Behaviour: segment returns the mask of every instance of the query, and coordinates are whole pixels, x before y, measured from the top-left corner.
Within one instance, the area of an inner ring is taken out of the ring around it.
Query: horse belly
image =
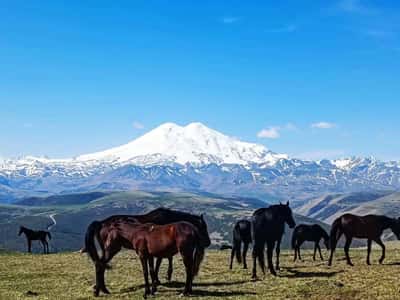
[[[152,256],[160,258],[165,258],[173,256],[177,254],[178,250],[175,244],[173,243],[166,242],[161,240],[162,241],[154,241],[149,244],[148,247],[149,252]]]

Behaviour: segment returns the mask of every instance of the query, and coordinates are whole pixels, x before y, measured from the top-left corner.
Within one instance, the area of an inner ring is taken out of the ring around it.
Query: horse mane
[[[145,215],[149,217],[152,216],[162,214],[171,213],[169,214],[174,214],[181,217],[192,217],[200,219],[200,216],[196,215],[186,212],[174,210],[167,208],[163,207],[159,207],[151,211],[146,214]]]
[[[274,211],[282,207],[286,207],[286,205],[282,204],[273,204],[275,205],[271,205],[267,207],[258,208],[258,209],[254,211],[253,216],[254,216],[264,213],[266,211]]]

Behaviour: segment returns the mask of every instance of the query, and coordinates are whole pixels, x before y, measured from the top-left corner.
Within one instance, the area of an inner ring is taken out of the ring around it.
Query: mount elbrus
[[[165,123],[127,144],[104,151],[66,159],[54,159],[28,156],[17,159],[8,159],[0,162],[0,201],[12,201],[25,196],[81,192],[97,190],[108,190],[153,189],[191,191],[235,195],[250,195],[256,197],[265,197],[292,198],[296,200],[307,199],[327,193],[379,190],[392,190],[400,187],[400,162],[384,162],[371,158],[352,158],[337,160],[308,161],[288,157],[288,155],[275,153],[260,144],[243,142],[211,129],[200,123],[192,123],[183,127],[172,123]]]

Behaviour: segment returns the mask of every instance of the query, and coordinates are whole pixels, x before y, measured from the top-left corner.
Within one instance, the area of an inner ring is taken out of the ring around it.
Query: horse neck
[[[393,230],[394,227],[396,223],[396,219],[395,219],[388,217],[384,216],[382,224],[382,229],[384,230],[389,228]]]

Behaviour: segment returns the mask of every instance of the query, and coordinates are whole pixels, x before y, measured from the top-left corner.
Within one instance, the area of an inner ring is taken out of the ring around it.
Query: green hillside
[[[56,252],[80,249],[83,243],[83,236],[88,224],[94,220],[100,220],[114,214],[141,214],[161,206],[191,212],[197,214],[204,213],[209,227],[209,231],[214,247],[224,243],[229,243],[231,239],[231,232],[235,221],[241,218],[250,216],[255,209],[268,205],[260,200],[245,198],[227,198],[210,195],[200,195],[188,193],[154,192],[133,191],[129,192],[117,192],[94,198],[86,193],[81,195],[84,200],[80,200],[79,194],[51,197],[47,206],[46,199],[38,199],[21,202],[28,205],[0,205],[0,248],[22,251],[26,249],[24,237],[17,237],[19,224],[36,229],[45,229],[53,224],[50,214],[56,221],[56,225],[51,227],[53,238],[50,243],[51,251]],[[297,215],[295,220],[299,223],[315,221],[311,219]],[[284,238],[283,247],[289,246],[290,231],[288,230]],[[34,251],[40,251],[39,247],[34,242]],[[64,199],[75,199],[72,204]]]

